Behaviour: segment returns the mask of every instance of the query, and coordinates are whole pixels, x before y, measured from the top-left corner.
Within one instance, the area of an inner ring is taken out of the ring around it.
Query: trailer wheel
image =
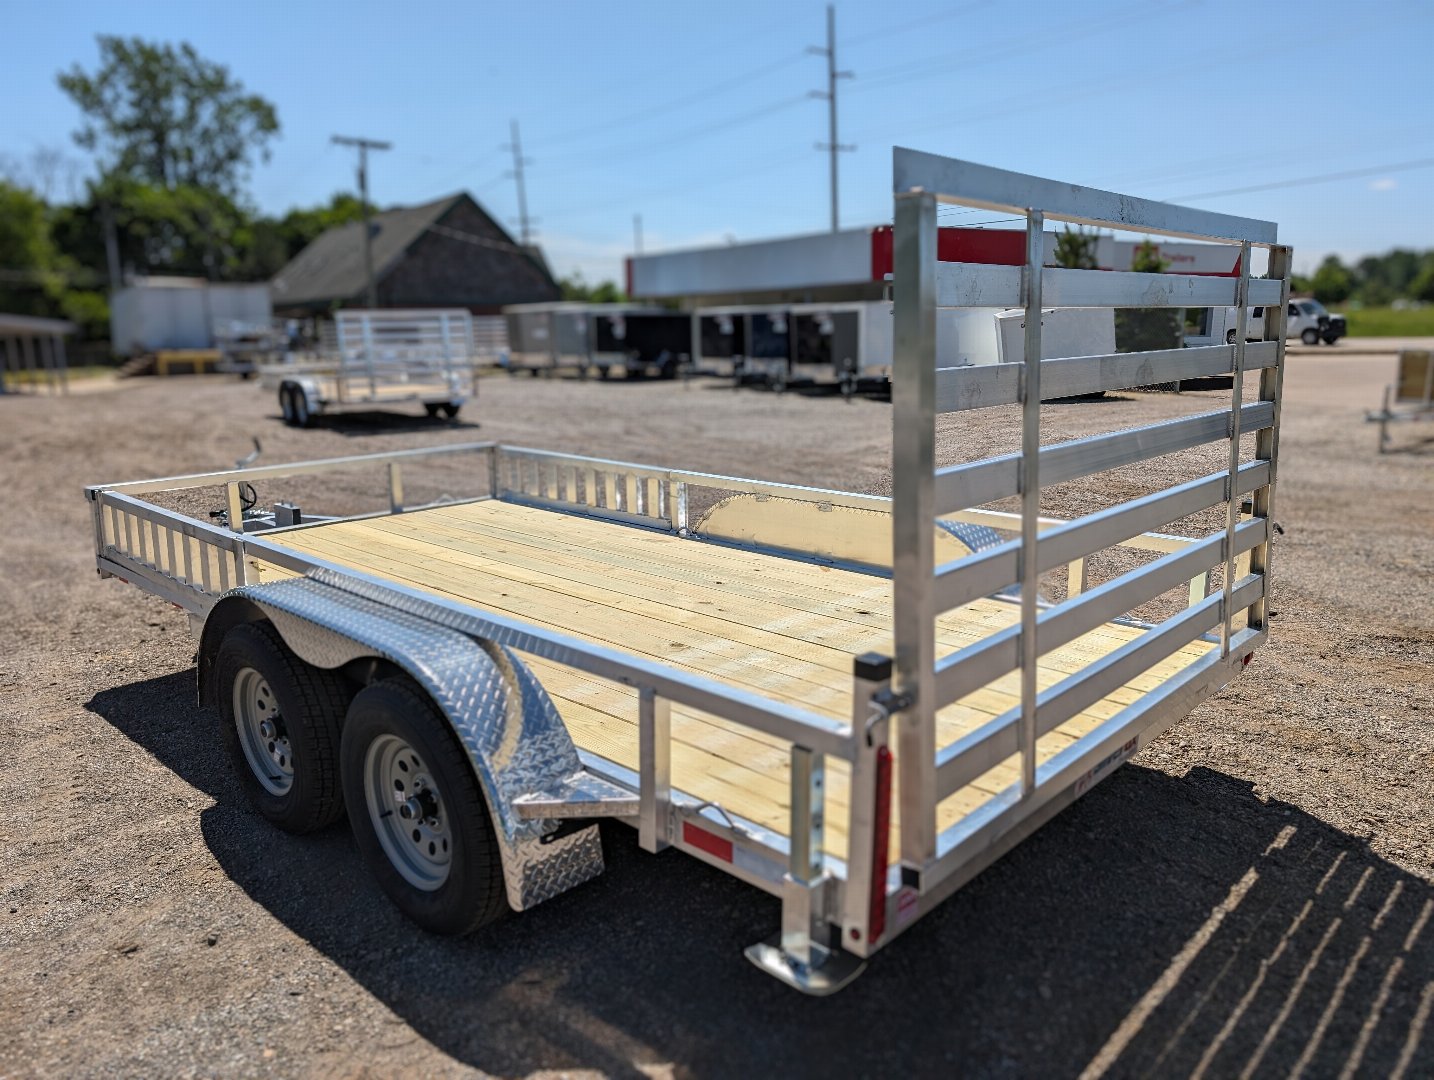
[[[348,697],[343,681],[335,674],[303,662],[290,651],[268,623],[245,623],[231,629],[220,643],[214,664],[223,740],[246,796],[263,817],[282,830],[300,835],[328,825],[342,816],[343,806],[338,773],[339,730]]]
[[[604,365],[598,367],[599,380],[605,381],[609,379],[610,375],[610,370],[608,366]]]
[[[1318,330],[1314,328],[1307,328],[1302,332],[1301,337],[1303,344],[1310,346],[1318,345],[1320,338]]]
[[[291,398],[293,407],[294,425],[300,428],[308,428],[312,425],[313,419],[306,395],[300,387],[294,385],[291,389]]]
[[[278,398],[282,419],[286,425],[293,426],[295,423],[292,386],[285,384],[279,388]]]
[[[428,931],[461,936],[499,917],[507,908],[501,858],[489,810],[472,766],[443,714],[420,688],[405,676],[371,684],[352,699],[343,730],[339,764],[348,814],[361,856],[385,893],[404,914]]]
[[[425,413],[429,419],[437,419],[440,415],[440,404],[429,402],[424,404]]]
[[[440,411],[445,418],[451,420],[457,418],[461,409],[461,405],[453,403],[445,403],[440,406]]]

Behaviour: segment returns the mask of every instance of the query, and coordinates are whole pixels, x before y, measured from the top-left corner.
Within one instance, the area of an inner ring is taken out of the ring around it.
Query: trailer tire
[[[601,381],[607,381],[610,376],[610,370],[608,366],[603,365],[598,367],[598,376]]]
[[[1314,328],[1308,328],[1302,332],[1301,337],[1303,344],[1310,346],[1319,345],[1320,337],[1318,330]]]
[[[429,932],[462,936],[494,920],[507,910],[502,860],[490,812],[472,765],[442,712],[414,681],[404,676],[373,683],[355,695],[345,720],[340,751],[340,770],[348,814],[360,855],[386,895],[408,917]]]
[[[293,388],[288,384],[284,384],[279,388],[278,397],[279,405],[283,422],[289,426],[294,426],[295,422],[293,400]]]
[[[306,395],[302,388],[294,385],[291,389],[291,399],[293,404],[294,426],[301,428],[310,428],[313,423],[313,415],[310,409]]]
[[[251,622],[232,627],[221,641],[215,658],[214,675],[222,738],[247,798],[265,819],[285,832],[305,834],[337,821],[344,811],[338,771],[339,730],[349,697],[344,682],[335,673],[309,665],[294,655],[269,623]]]
[[[437,403],[424,403],[425,412],[428,418],[433,419],[439,418],[441,406]]]
[[[449,403],[445,403],[440,406],[440,411],[445,418],[451,420],[456,419],[460,412],[461,408],[461,404]]]

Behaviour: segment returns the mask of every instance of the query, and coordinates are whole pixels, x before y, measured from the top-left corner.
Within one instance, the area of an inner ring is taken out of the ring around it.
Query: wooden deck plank
[[[616,648],[844,720],[850,716],[851,656],[866,649],[891,650],[891,585],[887,579],[505,502],[484,501],[274,534],[270,539],[286,547]],[[673,767],[676,786],[780,833],[787,830],[789,747],[782,740],[673,704]],[[581,747],[634,770],[637,764],[636,701],[634,691],[539,658],[527,658]],[[1039,741],[1038,756],[1045,760],[1207,652],[1209,645],[1197,642],[1151,668]],[[1009,672],[938,714],[938,743],[944,746],[1019,703],[1019,672]],[[1140,635],[1140,628],[1108,623],[1042,658],[1037,681],[1045,689]],[[937,620],[938,652],[953,652],[1019,620],[1017,604],[981,599]],[[1015,755],[938,806],[938,828],[947,827],[1019,776]],[[845,857],[848,778],[845,763],[831,762],[828,786],[828,851]],[[289,575],[264,565],[261,581]]]

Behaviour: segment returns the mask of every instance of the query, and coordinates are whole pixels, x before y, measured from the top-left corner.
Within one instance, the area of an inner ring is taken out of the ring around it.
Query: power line
[[[794,60],[800,59],[804,54],[799,52],[759,66],[664,103],[648,107],[623,117],[591,125],[546,139],[539,139],[536,145],[542,147],[582,141],[593,135],[632,125],[689,105],[710,101],[714,96],[732,88],[744,85],[755,79],[790,66]]]
[[[931,24],[967,14],[978,9],[991,6],[996,0],[978,0],[962,7],[944,11],[905,23],[886,27],[842,41],[840,45],[847,47],[901,34],[913,29],[917,29]]]
[[[810,96],[825,99],[828,103],[829,125],[829,140],[825,143],[818,142],[815,148],[829,152],[830,165],[831,232],[839,231],[838,157],[841,152],[854,152],[857,146],[840,144],[838,137],[838,107],[837,86],[839,79],[850,79],[854,77],[852,72],[837,70],[834,5],[828,4],[826,8],[827,42],[825,47],[808,47],[807,53],[824,56],[827,61],[827,91],[812,91]]]
[[[1434,167],[1434,157],[1365,168],[1285,180],[1233,189],[1174,196],[1165,201],[1188,201],[1267,191],[1395,172]]]

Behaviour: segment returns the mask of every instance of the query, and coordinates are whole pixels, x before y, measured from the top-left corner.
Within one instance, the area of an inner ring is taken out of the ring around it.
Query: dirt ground
[[[608,872],[598,881],[463,940],[432,939],[403,921],[366,877],[343,827],[303,840],[275,832],[246,807],[207,716],[194,705],[193,646],[183,614],[116,581],[96,580],[83,484],[229,467],[260,435],[266,463],[480,438],[863,491],[888,489],[889,404],[678,384],[491,378],[457,425],[375,414],[290,431],[255,385],[208,377],[95,384],[66,398],[0,396],[6,496],[0,516],[0,1002],[0,1075],[755,1075],[820,1073],[1004,1076],[1205,1075],[1430,1076],[1434,1066],[1434,443],[1414,424],[1395,433],[1399,452],[1379,456],[1362,412],[1377,405],[1395,361],[1344,348],[1292,351],[1286,385],[1271,643],[1237,681],[877,957],[857,984],[831,1000],[804,999],[753,969],[740,951],[777,927],[776,901],[677,853],[642,855],[628,829],[607,836]],[[1137,394],[1044,408],[1050,439],[1217,408],[1228,394]],[[1009,409],[942,423],[943,457],[1015,448]],[[1166,480],[1167,463],[1114,477],[1107,488],[1052,492],[1049,510],[1071,514]]]

